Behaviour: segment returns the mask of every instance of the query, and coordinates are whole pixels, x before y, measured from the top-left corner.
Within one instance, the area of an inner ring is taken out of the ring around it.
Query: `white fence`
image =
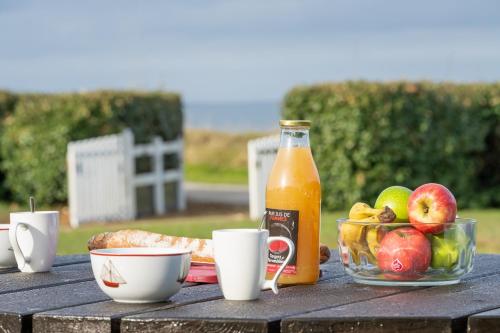
[[[150,199],[153,213],[158,215],[166,213],[168,200],[173,200],[177,210],[185,210],[186,202],[183,186],[183,172],[182,161],[183,143],[181,139],[164,143],[158,136],[149,144],[134,145],[134,138],[131,130],[126,130],[119,134],[73,142],[69,143],[67,154],[70,218],[71,226],[76,227],[81,223],[92,221],[130,220],[138,217],[138,188],[152,187],[152,193]],[[138,174],[136,170],[136,159],[143,157],[151,158],[152,171]],[[174,155],[178,164],[175,169],[165,170],[164,159],[166,154]],[[173,183],[175,187],[175,199],[165,197],[165,183]]]
[[[262,217],[265,210],[265,194],[267,181],[276,156],[279,145],[279,136],[270,136],[249,141],[248,144],[248,165],[249,187],[249,201],[250,217],[253,219],[259,219]]]

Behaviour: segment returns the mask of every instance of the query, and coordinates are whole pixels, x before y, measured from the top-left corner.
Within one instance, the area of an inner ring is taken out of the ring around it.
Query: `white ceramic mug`
[[[9,234],[10,224],[0,224],[0,269],[7,268],[16,267],[16,262],[9,238]]]
[[[36,272],[45,272],[50,270],[55,260],[58,237],[59,223],[59,212],[55,211],[38,211],[34,212],[27,212],[11,213],[10,218],[11,228],[10,226],[9,237],[19,269],[23,272],[31,273]]]
[[[265,229],[227,229],[213,231],[213,237],[214,255],[218,280],[224,296],[228,300],[250,300],[257,299],[260,295],[261,290],[268,289],[272,289],[275,294],[278,294],[277,281],[283,270],[292,257],[295,250],[293,242],[289,239],[285,237],[269,237],[269,231]],[[278,240],[286,242],[290,249],[288,256],[276,273],[272,280],[265,280],[267,260],[268,261],[269,244]]]

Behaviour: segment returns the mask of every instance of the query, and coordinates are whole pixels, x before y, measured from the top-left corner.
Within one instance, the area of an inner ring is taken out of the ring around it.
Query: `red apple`
[[[379,268],[384,272],[389,273],[394,273],[407,276],[414,276],[426,271],[430,264],[431,260],[431,246],[429,240],[419,231],[411,227],[402,227],[394,230],[386,234],[382,240],[377,255],[377,260]]]
[[[424,233],[438,234],[442,232],[454,222],[456,217],[457,207],[456,201],[453,195],[445,186],[434,183],[428,183],[417,188],[410,196],[408,203],[408,213],[410,223],[417,229]]]

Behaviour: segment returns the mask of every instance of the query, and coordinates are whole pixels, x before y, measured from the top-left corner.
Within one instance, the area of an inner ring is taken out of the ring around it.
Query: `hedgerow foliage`
[[[161,92],[155,93],[101,91],[97,92],[70,94],[31,94],[17,95],[15,103],[4,114],[0,136],[0,165],[5,177],[5,187],[10,191],[14,200],[25,202],[29,195],[34,195],[41,204],[48,204],[67,201],[66,163],[66,154],[67,144],[71,141],[120,132],[124,128],[131,128],[137,142],[146,142],[158,134],[166,140],[176,138],[182,135],[182,109],[179,95]]]
[[[359,81],[296,87],[285,96],[282,115],[287,119],[312,119],[311,144],[322,182],[324,208],[329,209],[347,208],[360,199],[373,203],[380,192],[388,186],[399,184],[413,189],[426,182],[439,182],[448,187],[456,196],[460,207],[477,207],[500,206],[500,84],[441,84],[426,82],[408,82],[376,83]]]

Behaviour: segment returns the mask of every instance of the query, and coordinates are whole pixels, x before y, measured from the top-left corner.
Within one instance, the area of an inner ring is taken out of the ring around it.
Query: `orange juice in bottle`
[[[309,143],[309,135],[310,121],[300,120],[280,120],[281,134],[280,145],[277,156],[269,177],[266,189],[266,227],[269,231],[270,236],[284,236],[289,238],[294,242],[296,251],[294,255],[279,279],[279,284],[315,284],[319,276],[319,243],[321,192],[319,175],[313,159]],[[267,278],[271,278],[288,255],[288,248],[286,244],[278,241],[271,244],[268,259]]]

